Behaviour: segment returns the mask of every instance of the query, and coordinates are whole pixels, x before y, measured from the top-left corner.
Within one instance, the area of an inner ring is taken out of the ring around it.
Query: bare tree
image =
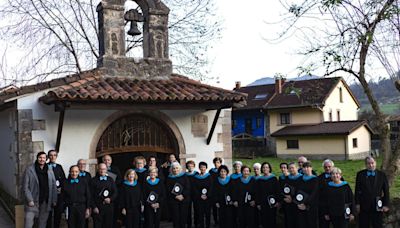
[[[8,52],[8,74],[1,83],[6,84],[12,83],[21,84],[46,80],[50,78],[63,76],[67,74],[84,71],[95,67],[99,56],[98,49],[98,35],[96,7],[101,0],[4,0],[5,2],[0,9],[0,38],[9,48],[17,51],[12,52],[12,56]],[[219,38],[220,22],[215,15],[216,9],[213,0],[168,0],[164,3],[172,9],[169,17],[170,51],[175,70],[180,73],[192,75],[198,79],[204,79],[208,61],[206,52],[214,40]],[[128,45],[127,52],[133,52],[141,41],[141,37],[133,42],[127,38]]]
[[[290,34],[298,32],[305,42],[307,47],[300,53],[310,57],[309,65],[300,69],[313,70],[324,67],[326,76],[343,72],[357,79],[361,85],[370,103],[377,120],[377,127],[381,142],[381,153],[383,157],[382,167],[388,175],[391,184],[399,168],[398,162],[400,157],[400,139],[392,148],[390,144],[390,130],[387,123],[387,118],[383,113],[367,82],[369,78],[376,78],[376,68],[386,69],[386,76],[392,78],[400,91],[400,82],[395,74],[400,68],[400,33],[399,0],[362,0],[358,1],[344,0],[302,0],[295,3],[287,1],[280,1],[288,9],[284,19],[287,26],[280,35],[278,39],[283,39]]]

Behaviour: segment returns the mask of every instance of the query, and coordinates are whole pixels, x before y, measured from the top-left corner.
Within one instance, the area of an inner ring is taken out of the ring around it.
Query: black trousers
[[[237,207],[233,206],[232,209],[232,224],[233,228],[239,228],[239,220],[238,216],[239,214],[238,210],[239,210]]]
[[[187,218],[188,214],[189,202],[180,202],[176,200],[170,200],[169,202],[171,210],[171,214],[173,225],[174,228],[185,228],[185,227],[187,224]]]
[[[267,228],[275,228],[277,227],[276,220],[277,209],[275,208],[270,208],[269,205],[263,205],[259,214],[260,214],[260,218],[262,227]]]
[[[297,215],[298,227],[303,228],[317,228],[318,226],[318,212],[317,207],[311,207],[305,210],[301,210],[297,209]]]
[[[374,228],[382,228],[383,226],[383,212],[379,212],[371,210],[372,211],[365,211],[361,210],[359,216],[359,222],[358,220],[359,226],[361,228],[368,228],[371,226]]]
[[[99,212],[99,214],[94,214],[93,212],[92,217],[93,215],[94,228],[111,228],[113,227],[114,215],[114,208],[113,204],[108,204],[110,205],[103,205],[99,207],[98,206]]]
[[[285,228],[296,228],[298,227],[297,220],[298,222],[297,216],[298,218],[297,205],[293,203],[287,204],[285,203],[283,207],[284,211],[285,219]]]
[[[214,204],[212,207],[212,212],[215,226],[216,225],[218,225],[219,221],[218,216],[219,212],[218,214],[218,209]]]
[[[161,211],[161,203],[159,208],[156,210],[155,210],[150,206],[146,205],[145,208],[144,212],[145,218],[145,227],[148,228],[158,228],[160,227]]]
[[[60,227],[61,217],[64,207],[63,198],[62,200],[61,194],[58,194],[57,197],[57,201],[56,206],[54,206],[52,211],[50,211],[49,216],[47,222],[47,228],[58,228]],[[52,223],[53,221],[53,225]]]
[[[193,221],[195,225],[198,223],[197,218],[196,208],[194,206],[194,202],[191,200],[189,204],[188,211],[187,223],[187,227],[190,228],[193,226]],[[193,215],[193,220],[192,218]],[[193,212],[195,213],[192,213]]]
[[[220,208],[218,208],[219,226],[221,228],[232,228],[233,226],[233,206],[221,205],[220,204]]]
[[[244,228],[253,228],[254,226],[254,224],[256,209],[255,207],[252,207],[248,204],[242,204],[244,205],[239,205],[238,210],[239,222],[239,226],[237,227]]]
[[[83,205],[78,205],[72,206],[72,205],[67,207],[68,213],[68,221],[67,219],[68,228],[84,228],[85,226],[85,218],[86,206],[82,204]]]
[[[330,221],[332,222],[333,226],[333,228],[348,228],[349,222],[349,220],[345,219],[344,216],[337,216],[335,217],[330,217]]]
[[[140,226],[140,216],[141,214],[140,209],[140,205],[134,208],[132,208],[126,209],[126,215],[124,219],[124,223],[126,228],[139,228]]]
[[[195,202],[194,208],[195,208],[197,222],[196,224],[196,228],[204,228],[204,227],[208,228],[210,227],[211,209],[209,200],[204,200],[200,199],[199,201]]]

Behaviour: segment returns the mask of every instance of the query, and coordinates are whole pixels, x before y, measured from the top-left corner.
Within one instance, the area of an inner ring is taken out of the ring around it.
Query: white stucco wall
[[[16,156],[15,152],[16,142],[15,135],[16,123],[14,122],[15,112],[15,108],[10,108],[0,112],[0,137],[1,141],[0,146],[0,168],[1,166],[0,184],[1,188],[8,192],[8,193],[14,197],[16,197],[17,192],[15,187],[16,185]]]
[[[216,151],[223,151],[223,144],[217,142],[218,134],[222,132],[222,121],[219,120],[215,129],[210,145],[206,145],[206,139],[211,127],[216,111],[192,110],[159,110],[170,118],[177,126],[180,132],[183,137],[187,155],[190,157],[186,160],[193,160],[197,163],[201,161],[206,161],[212,168],[212,161]],[[79,158],[88,159],[90,147],[95,133],[106,118],[119,111],[117,110],[76,110],[66,109],[58,162],[64,166],[66,173],[69,166],[75,164]],[[38,130],[32,132],[33,141],[44,141],[44,151],[47,151],[55,147],[57,134],[59,113],[54,111],[54,106],[42,104],[38,102],[38,98],[44,94],[42,91],[31,95],[19,98],[18,103],[18,109],[33,109],[33,119],[41,119],[46,120],[46,130]],[[208,116],[208,131],[206,137],[193,137],[191,130],[191,117],[197,114],[203,114]],[[222,110],[220,117],[224,114]],[[190,155],[194,155],[193,159]]]

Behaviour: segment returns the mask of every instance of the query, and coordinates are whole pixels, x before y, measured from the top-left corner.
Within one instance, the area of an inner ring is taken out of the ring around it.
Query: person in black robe
[[[190,183],[188,178],[182,170],[181,164],[175,162],[171,164],[171,173],[168,177],[166,181],[167,186],[168,202],[171,209],[171,215],[173,223],[173,228],[185,228],[187,221],[188,211],[190,199],[191,192],[191,188]]]
[[[302,180],[302,174],[298,173],[298,169],[297,168],[296,163],[292,162],[288,164],[289,175],[284,180],[284,184],[280,182],[280,186],[282,186],[281,191],[283,195],[283,206],[285,218],[285,227],[288,228],[297,228],[298,226],[297,222],[298,222],[297,216],[298,212],[297,205],[294,203],[293,198],[294,200],[296,190],[300,184]]]
[[[213,184],[212,179],[210,173],[206,173],[207,167],[207,163],[203,162],[199,162],[199,167],[200,173],[196,174],[192,185],[193,199],[195,211],[197,214],[196,218],[197,222],[195,227],[204,228],[204,227],[208,228],[210,227],[211,207],[211,197],[213,189]]]
[[[148,175],[148,171],[146,167],[146,161],[144,157],[142,156],[138,156],[134,158],[134,169],[138,177],[137,182],[138,180],[139,185],[141,186],[146,179]]]
[[[276,177],[272,172],[272,167],[268,162],[264,162],[261,167],[262,173],[263,175],[258,177],[256,180],[256,201],[257,207],[260,212],[261,223],[262,227],[267,228],[277,228],[276,221],[276,214],[280,199],[279,183]]]
[[[56,163],[57,158],[59,153],[55,150],[49,150],[48,153],[48,157],[49,161],[48,166],[52,168],[55,176],[56,181],[57,195],[57,204],[54,206],[52,211],[50,211],[49,216],[47,222],[47,228],[59,228],[60,226],[61,219],[61,215],[63,211],[64,205],[63,206],[64,201],[61,194],[62,190],[62,185],[66,179],[66,176],[64,172],[63,167],[59,164]]]
[[[235,161],[233,164],[233,172],[230,176],[230,178],[232,182],[232,186],[235,190],[238,189],[238,183],[240,182],[240,178],[242,177],[241,169],[243,165],[244,164],[240,161]],[[233,227],[235,228],[239,228],[238,223],[239,225],[239,222],[238,207],[236,206],[232,208],[233,218]]]
[[[209,171],[210,175],[211,174],[212,181],[214,184],[216,180],[217,182],[218,174],[218,169],[222,164],[222,158],[218,157],[215,157],[213,160],[214,168],[211,168]],[[219,222],[218,215],[218,208],[213,203],[212,209],[212,213],[214,221],[214,225],[217,226],[218,226]]]
[[[78,177],[80,181],[85,181],[90,188],[90,182],[92,178],[90,173],[86,171],[86,165],[87,165],[85,160],[83,159],[79,159],[77,163],[77,165],[79,169],[79,177]],[[85,227],[88,228],[89,221],[87,217],[85,220]]]
[[[75,165],[70,167],[69,174],[69,178],[64,181],[62,186],[62,192],[65,205],[65,211],[67,222],[69,228],[85,228],[85,221],[90,215],[90,207],[91,202],[90,198],[91,196],[89,188],[88,182],[78,177],[80,172],[78,166]]]
[[[193,198],[193,192],[191,192],[190,200],[189,204],[188,213],[187,224],[187,228],[191,228],[193,224],[193,220],[194,220],[194,224],[197,224],[197,214],[194,207]],[[185,174],[187,176],[191,186],[192,186],[195,179],[194,178],[198,173],[199,172],[195,171],[195,162],[191,160],[190,160],[186,162],[186,170],[187,170]],[[194,218],[192,221],[192,214]],[[192,212],[192,211],[194,211],[193,215]]]
[[[141,186],[138,180],[138,177],[134,169],[130,169],[126,171],[124,177],[124,181],[122,184],[120,194],[120,203],[121,213],[125,216],[124,223],[126,228],[140,228],[140,217],[142,209],[142,199]]]
[[[212,195],[212,200],[218,209],[219,215],[218,214],[219,222],[219,228],[233,228],[233,218],[232,220],[233,212],[232,214],[233,208],[233,191],[234,191],[231,179],[230,179],[228,167],[224,165],[220,165],[218,169],[219,175],[214,183]]]
[[[359,212],[359,219],[358,223],[360,228],[366,228],[370,227],[370,225],[374,228],[381,228],[383,223],[382,218],[384,213],[389,211],[389,186],[388,181],[386,176],[383,172],[376,169],[376,160],[372,157],[367,157],[365,160],[366,169],[362,170],[358,172],[356,177],[355,194],[355,201],[357,209]]]
[[[279,183],[280,194],[280,198],[283,200],[285,194],[283,194],[283,190],[285,185],[287,185],[289,173],[288,168],[288,163],[284,162],[283,162],[279,165],[281,172],[281,174],[280,174],[278,179]],[[290,217],[287,215],[286,214],[287,208],[287,203],[283,202],[281,202],[281,206],[279,210],[282,214],[283,213],[285,228],[288,228],[289,221],[286,220]]]
[[[330,220],[326,220],[325,218],[325,214],[323,212],[323,208],[327,206],[323,204],[327,202],[325,199],[326,199],[325,193],[327,192],[325,190],[328,186],[328,182],[332,181],[331,176],[331,171],[334,167],[334,164],[332,160],[328,159],[324,160],[322,165],[323,165],[324,172],[318,176],[319,188],[319,211],[318,209],[319,217],[319,228],[329,228],[330,226]]]
[[[303,175],[300,183],[296,189],[296,194],[294,200],[297,205],[297,209],[298,226],[301,228],[318,228],[318,186],[319,184],[317,176],[312,174],[312,166],[310,162],[305,162],[303,165]]]
[[[94,224],[94,228],[105,228],[116,227],[113,225],[114,219],[114,202],[117,198],[117,188],[114,180],[107,175],[107,166],[103,163],[98,164],[98,174],[92,178],[91,183],[90,191],[92,195],[92,215]]]
[[[144,203],[145,225],[146,228],[160,228],[161,210],[161,204],[163,203],[166,196],[164,183],[157,176],[159,172],[157,168],[153,167],[149,167],[149,176],[143,184],[143,192],[142,196],[143,196],[142,202]]]
[[[252,228],[254,227],[256,207],[255,198],[256,198],[255,189],[256,180],[250,175],[251,171],[250,167],[246,166],[242,166],[241,169],[242,176],[237,180],[239,180],[236,184],[236,188],[234,194],[234,204],[238,209],[239,224],[238,227],[243,228]]]
[[[324,190],[323,198],[320,199],[324,201],[323,206],[321,209],[321,213],[324,214],[324,219],[331,222],[334,228],[347,228],[350,221],[354,220],[354,216],[355,210],[353,193],[350,187],[347,182],[342,180],[341,170],[337,168],[332,168],[331,173],[330,171],[332,181],[329,182]]]
[[[108,177],[112,178],[116,184],[117,190],[120,190],[123,180],[123,178],[120,171],[118,167],[112,165],[112,157],[109,155],[104,155],[102,158],[103,163],[106,164],[107,168],[107,173]],[[113,204],[114,206],[113,223],[114,227],[119,227],[122,223],[122,214],[120,213],[119,206],[119,195],[117,195],[117,198],[113,201],[117,202]]]
[[[165,182],[165,178],[163,172],[163,170],[158,165],[158,161],[156,156],[151,155],[148,159],[148,163],[146,164],[148,164],[147,169],[148,169],[148,173],[150,172],[149,169],[152,168],[157,168],[158,172],[157,178],[164,183]]]
[[[161,168],[163,172],[163,176],[166,178],[165,180],[166,182],[167,177],[168,177],[171,171],[170,168],[171,170],[171,164],[175,162],[178,162],[176,158],[175,154],[171,153],[172,154],[168,154],[167,159],[167,161],[161,165]]]

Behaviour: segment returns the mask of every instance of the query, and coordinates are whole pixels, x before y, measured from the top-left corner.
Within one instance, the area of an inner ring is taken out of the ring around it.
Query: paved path
[[[0,227],[3,228],[12,228],[14,227],[14,223],[13,222],[10,218],[9,216],[5,211],[1,205],[0,206]]]

